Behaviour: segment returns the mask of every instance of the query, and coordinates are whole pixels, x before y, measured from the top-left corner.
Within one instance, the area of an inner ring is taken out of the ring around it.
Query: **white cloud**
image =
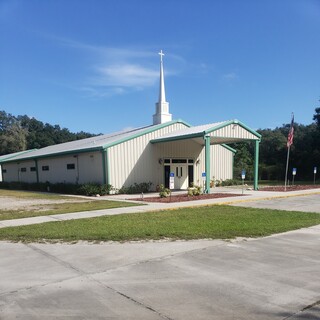
[[[154,69],[145,67],[137,64],[123,63],[125,64],[112,64],[101,67],[96,68],[98,75],[93,82],[101,86],[116,86],[138,88],[145,87],[153,85],[159,77],[159,71]]]
[[[223,79],[228,81],[232,81],[238,79],[239,77],[236,73],[232,72],[228,73],[227,73],[222,76]]]

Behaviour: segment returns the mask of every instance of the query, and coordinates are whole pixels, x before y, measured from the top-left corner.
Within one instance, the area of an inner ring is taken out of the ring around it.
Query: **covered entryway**
[[[204,161],[201,164],[201,173],[205,180],[204,192],[210,193],[211,165],[210,165],[212,158],[212,150],[211,146],[216,145],[226,145],[229,143],[234,143],[246,141],[252,141],[254,144],[255,155],[254,153],[254,189],[258,190],[258,173],[259,151],[259,144],[261,139],[261,135],[238,120],[233,120],[229,121],[221,122],[186,128],[181,130],[170,133],[157,139],[152,140],[151,143],[164,143],[183,140],[186,141],[191,140],[201,146],[201,157]],[[184,173],[186,171],[182,165],[182,163],[170,163],[170,172],[173,168],[176,177],[178,178],[175,182],[175,188],[179,189],[183,186],[188,186],[190,181],[186,182],[186,178]],[[198,174],[197,181],[201,181],[201,177],[198,169]]]

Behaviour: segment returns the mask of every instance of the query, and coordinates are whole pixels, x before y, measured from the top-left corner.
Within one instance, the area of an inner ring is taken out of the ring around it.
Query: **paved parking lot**
[[[235,203],[231,205],[238,206],[248,207],[261,208],[266,208],[284,210],[294,211],[311,212],[315,212],[320,213],[320,194],[311,194],[313,195],[308,195],[292,197],[276,198],[265,200],[252,201],[241,203]]]
[[[165,242],[110,243],[92,244],[87,243],[67,244],[31,244],[0,242],[0,319],[128,319],[151,320],[155,319],[184,320],[192,319],[233,320],[260,320],[283,319],[298,320],[305,319],[320,320],[320,225],[314,227],[258,239],[239,239],[234,241],[210,240]],[[313,195],[265,200],[255,200],[234,205],[320,212],[320,194]]]

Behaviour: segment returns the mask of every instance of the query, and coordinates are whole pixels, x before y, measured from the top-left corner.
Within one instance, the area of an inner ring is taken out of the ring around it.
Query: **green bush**
[[[187,189],[188,196],[198,196],[202,194],[202,190],[201,186],[196,185],[192,184],[192,186]]]
[[[146,193],[150,192],[150,189],[152,185],[152,182],[144,182],[140,183],[133,183],[135,184],[128,186],[130,187],[125,187],[123,186],[119,191],[119,193],[124,194],[133,194]]]
[[[163,184],[160,184],[159,187],[160,192],[159,193],[160,198],[165,198],[171,195],[171,190],[167,188],[165,188]]]
[[[229,186],[242,184],[238,182],[240,181],[233,179],[227,179],[221,182],[221,186]]]
[[[22,190],[35,191],[50,192],[66,194],[74,194],[90,196],[99,194],[100,195],[105,195],[110,193],[113,188],[111,185],[107,184],[90,183],[86,184],[57,183],[53,184],[48,182],[44,183],[36,183],[14,182],[0,182],[0,189]]]

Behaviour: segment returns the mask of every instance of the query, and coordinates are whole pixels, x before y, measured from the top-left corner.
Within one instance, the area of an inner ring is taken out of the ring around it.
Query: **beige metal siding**
[[[258,138],[249,131],[241,127],[240,125],[236,124],[231,124],[227,126],[217,130],[210,133],[210,136],[217,137],[231,138],[240,139],[246,139],[259,140]]]
[[[211,148],[211,166],[210,164],[211,171],[211,175],[210,179],[211,179],[220,180],[232,179],[233,177],[233,161],[234,153],[220,145],[212,145]]]
[[[153,189],[159,182],[159,176],[161,176],[161,171],[159,168],[159,155],[157,151],[157,145],[150,144],[150,141],[163,135],[187,127],[182,123],[176,123],[171,125],[124,142],[109,148],[108,153],[109,169],[110,173],[109,181],[111,185],[117,188],[121,188],[123,186],[129,186],[135,183],[147,182],[151,181],[153,184]]]
[[[32,159],[31,161],[25,161],[17,163],[13,163],[3,164],[2,167],[7,172],[3,174],[3,181],[10,182],[22,182],[33,183],[37,182],[36,173],[35,171],[31,171],[30,169],[31,167],[35,167],[35,163]]]
[[[100,152],[94,152],[90,153],[85,153],[72,156],[65,156],[53,158],[39,159],[38,162],[39,178],[39,182],[44,182],[48,181],[52,183],[87,183],[92,182],[103,183],[103,177],[102,158]],[[75,168],[73,169],[67,169],[67,164],[74,164]],[[49,170],[44,172],[43,168],[45,166],[49,166]]]

